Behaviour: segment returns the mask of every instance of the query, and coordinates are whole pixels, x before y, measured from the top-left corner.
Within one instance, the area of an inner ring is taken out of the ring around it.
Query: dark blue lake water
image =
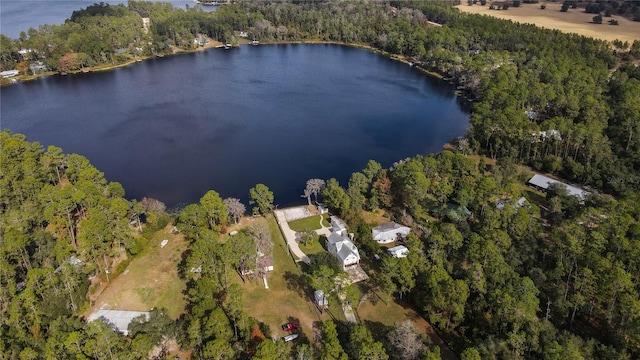
[[[1,127],[27,135],[28,140],[61,147],[65,152],[83,154],[112,181],[122,182],[129,198],[154,197],[170,205],[196,201],[209,189],[215,189],[224,197],[238,197],[246,201],[249,188],[263,182],[275,192],[275,203],[281,206],[305,203],[301,196],[307,179],[336,177],[344,186],[352,172],[361,170],[369,159],[375,159],[385,167],[405,157],[439,151],[444,143],[464,134],[468,127],[469,115],[461,106],[451,85],[422,74],[405,64],[393,61],[365,50],[334,45],[277,45],[271,46],[243,46],[232,50],[213,49],[199,53],[159,58],[109,72],[50,77],[1,89]]]

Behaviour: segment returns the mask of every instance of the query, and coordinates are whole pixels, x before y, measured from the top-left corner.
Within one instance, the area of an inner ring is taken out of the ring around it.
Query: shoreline
[[[190,54],[205,51],[225,44],[218,41],[212,41],[211,43],[196,49],[186,50],[172,46],[173,53],[160,56],[149,56],[131,60],[123,63],[115,64],[105,64],[73,71],[66,73],[51,71],[42,72],[35,75],[23,75],[6,79],[8,82],[2,82],[0,88],[2,88],[22,82],[32,81],[49,76],[62,75],[74,75],[78,74],[104,72],[113,70],[160,57],[180,55],[181,54]],[[415,65],[404,56],[390,53],[373,47],[369,45],[360,43],[347,43],[335,41],[311,40],[297,40],[295,41],[279,41],[260,43],[260,46],[273,45],[302,44],[319,45],[324,44],[345,46],[350,47],[364,49],[388,58],[392,60],[401,62],[411,66],[426,75],[441,79],[445,76],[437,72],[427,69],[420,65]],[[243,45],[250,45],[250,42],[243,42],[233,47]]]

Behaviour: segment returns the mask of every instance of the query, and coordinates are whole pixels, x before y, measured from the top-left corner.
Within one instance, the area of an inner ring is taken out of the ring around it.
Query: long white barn
[[[529,184],[541,189],[547,191],[552,184],[560,184],[565,186],[569,194],[578,197],[579,199],[583,199],[591,193],[582,189],[581,189],[542,175],[536,173],[528,182]]]

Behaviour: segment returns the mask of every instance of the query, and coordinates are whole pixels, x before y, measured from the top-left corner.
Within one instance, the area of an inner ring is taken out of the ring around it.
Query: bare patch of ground
[[[288,222],[313,216],[308,205],[299,206],[281,209],[282,213],[283,212],[287,222]]]
[[[523,4],[519,7],[510,7],[506,10],[489,10],[489,2],[484,6],[477,4],[471,6],[461,5],[455,6],[462,12],[487,15],[522,23],[530,23],[544,28],[555,29],[568,33],[573,33],[607,41],[619,40],[631,43],[635,40],[640,39],[640,24],[620,16],[604,17],[602,24],[593,24],[592,20],[595,14],[584,13],[584,9],[570,9],[566,12],[559,12],[563,2],[545,2],[546,9],[541,9],[540,4]],[[619,25],[610,25],[606,22],[612,19],[618,21]]]
[[[467,155],[467,157],[473,160],[474,160],[475,164],[478,165],[482,156],[480,155]],[[485,158],[485,163],[488,165],[496,165],[497,161],[498,160],[486,157]]]
[[[148,311],[152,308],[167,308],[170,316],[176,318],[183,312],[186,302],[183,293],[187,285],[178,276],[177,266],[182,259],[182,255],[188,246],[181,234],[174,234],[170,231],[174,225],[170,224],[164,229],[156,232],[143,252],[133,259],[124,272],[110,282],[92,303],[87,315],[99,309],[110,309],[138,311]],[[161,244],[164,239],[168,240],[165,246],[161,248]]]

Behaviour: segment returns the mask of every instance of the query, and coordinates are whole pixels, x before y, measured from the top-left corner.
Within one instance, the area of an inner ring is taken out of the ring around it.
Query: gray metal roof
[[[149,312],[130,311],[120,310],[105,310],[101,309],[91,314],[87,320],[89,322],[96,320],[100,320],[115,327],[115,330],[125,335],[128,335],[128,326],[133,319],[142,315],[144,315],[147,320],[149,320]]]
[[[590,193],[584,190],[567,184],[548,177],[542,175],[536,174],[527,183],[534,185],[543,189],[548,190],[552,184],[560,184],[565,186],[570,196],[571,195],[576,196],[582,199]]]

